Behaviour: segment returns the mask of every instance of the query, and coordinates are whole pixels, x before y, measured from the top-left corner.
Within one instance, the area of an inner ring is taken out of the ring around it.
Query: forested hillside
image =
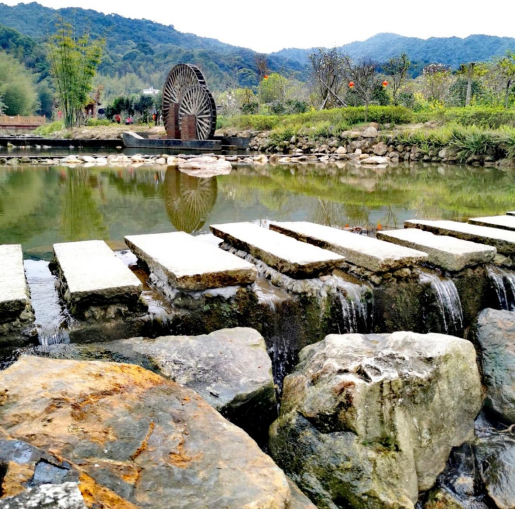
[[[246,86],[257,85],[257,72],[254,51],[225,44],[217,40],[179,32],[172,27],[146,20],[135,20],[116,15],[105,15],[95,11],[76,8],[67,8],[56,10],[45,7],[34,2],[29,4],[19,4],[15,6],[8,6],[0,3],[0,24],[17,30],[22,34],[14,44],[26,45],[26,36],[42,41],[55,30],[56,21],[61,17],[75,26],[79,34],[87,31],[93,38],[102,36],[106,41],[106,52],[99,70],[100,74],[108,77],[104,84],[108,93],[134,93],[149,85],[160,88],[166,74],[174,64],[184,62],[194,63],[202,68],[212,88],[221,90],[233,85]],[[270,71],[282,71],[302,77],[306,75],[306,65],[280,57],[272,57],[267,60]]]
[[[472,35],[463,39],[457,37],[420,39],[389,33],[382,33],[374,36],[364,41],[353,42],[339,47],[341,51],[355,59],[369,58],[380,63],[397,56],[401,53],[406,53],[413,62],[432,63],[442,63],[457,69],[462,63],[475,61],[480,62],[489,60],[495,56],[503,56],[508,50],[514,51],[515,42],[514,38],[482,35]],[[271,54],[297,61],[301,65],[308,65],[308,56],[316,49],[304,49],[289,48]]]
[[[94,85],[102,88],[104,101],[111,101],[115,96],[137,94],[149,86],[160,89],[170,68],[178,63],[194,63],[202,69],[212,90],[216,92],[249,89],[256,93],[259,77],[257,62],[258,54],[252,50],[223,43],[217,40],[180,32],[171,25],[167,26],[147,20],[131,19],[116,15],[107,15],[91,10],[76,8],[51,9],[34,2],[10,6],[0,3],[0,58],[3,54],[3,68],[7,69],[11,64],[6,58],[5,53],[21,62],[32,76],[38,98],[36,110],[43,115],[51,113],[52,93],[44,42],[55,32],[57,20],[61,19],[72,24],[78,34],[88,33],[92,38],[103,38],[107,43]],[[429,63],[442,63],[456,69],[461,63],[487,61],[514,48],[514,39],[479,35],[464,38],[433,38],[426,40],[405,37],[393,34],[379,34],[367,40],[344,45],[339,49],[357,60],[370,58],[381,65],[391,58],[406,52],[412,63],[409,73],[413,78],[421,74],[423,67]],[[311,70],[308,57],[315,49],[285,49],[266,57],[266,72],[289,79],[290,88],[298,89],[308,80]],[[307,91],[293,94],[296,99],[306,100]],[[11,96],[16,93],[16,85],[10,84]],[[234,94],[230,92],[227,99],[231,103]],[[19,76],[26,76],[21,68]]]

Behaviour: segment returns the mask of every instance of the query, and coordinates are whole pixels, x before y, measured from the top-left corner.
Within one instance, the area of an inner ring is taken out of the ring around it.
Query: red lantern
[[[383,81],[382,84],[383,87],[385,87],[389,84],[388,83],[387,81]]]
[[[348,82],[350,83],[348,84],[350,89],[352,89],[354,86],[354,82],[350,81],[352,82]]]
[[[266,80],[270,77],[268,75],[264,75],[264,80]]]

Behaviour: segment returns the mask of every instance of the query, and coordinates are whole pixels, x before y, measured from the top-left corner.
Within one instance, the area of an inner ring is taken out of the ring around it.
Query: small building
[[[155,96],[159,94],[160,91],[156,89],[155,90],[152,86],[149,88],[145,89],[142,91],[143,95]]]

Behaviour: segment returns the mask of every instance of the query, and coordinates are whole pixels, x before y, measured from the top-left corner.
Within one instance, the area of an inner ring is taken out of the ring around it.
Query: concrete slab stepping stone
[[[247,222],[209,226],[214,234],[232,246],[245,251],[286,275],[298,279],[314,277],[332,272],[336,268],[341,266],[344,261],[344,257],[312,245],[301,242],[279,233]]]
[[[0,272],[0,323],[13,320],[17,318],[30,302],[28,289],[25,277],[23,261],[23,257],[21,245],[0,245],[0,262],[2,269]]]
[[[310,222],[283,222],[270,224],[270,229],[300,240],[343,255],[348,262],[374,272],[384,272],[410,266],[425,261],[429,257],[426,253],[350,232]]]
[[[515,231],[516,227],[516,217],[507,214],[505,215],[484,217],[470,218],[468,222],[472,224],[483,226],[498,228],[513,231]]]
[[[79,308],[124,303],[128,304],[137,302],[142,291],[142,284],[132,272],[113,252],[104,241],[94,240],[88,241],[54,244],[54,251],[59,277],[64,286],[61,292],[72,312]]]
[[[22,336],[21,331],[32,324],[34,317],[24,270],[23,257],[21,245],[0,245],[0,264],[2,268],[0,272],[0,346],[12,346],[25,344],[27,339]]]
[[[412,228],[408,229],[378,232],[377,237],[382,240],[428,253],[428,262],[434,265],[450,271],[459,271],[467,267],[491,262],[494,258],[496,254],[496,248],[489,246],[455,238],[455,237],[436,235],[430,232]]]
[[[438,235],[444,235],[496,247],[498,252],[507,255],[514,255],[515,241],[515,233],[497,228],[493,228],[446,220],[409,220],[405,222],[405,228],[417,228],[434,233]]]
[[[257,271],[254,265],[232,254],[222,250],[215,246],[194,237],[184,232],[172,232],[168,233],[131,236],[125,236],[125,242],[137,257],[146,263],[150,270],[160,279],[166,282],[175,288],[194,291],[248,284],[252,284],[256,278]]]

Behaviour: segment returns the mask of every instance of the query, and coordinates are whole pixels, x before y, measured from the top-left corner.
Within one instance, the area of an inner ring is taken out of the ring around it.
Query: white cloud
[[[38,0],[43,5],[56,8],[76,6],[134,18],[146,18],[166,25],[171,24],[178,30],[218,39],[224,42],[264,52],[276,51],[286,47],[306,48],[320,46],[330,47],[368,38],[378,33],[389,32],[420,38],[457,36],[464,37],[473,34],[483,34],[515,37],[514,16],[507,0],[492,0],[485,2],[474,0],[437,0],[421,2],[414,0],[369,0],[360,2],[355,0],[316,0],[311,2],[301,1],[261,0],[257,2],[198,0],[192,0],[188,2],[148,0],[143,1],[109,0]],[[18,4],[16,0],[1,0],[10,5]]]

